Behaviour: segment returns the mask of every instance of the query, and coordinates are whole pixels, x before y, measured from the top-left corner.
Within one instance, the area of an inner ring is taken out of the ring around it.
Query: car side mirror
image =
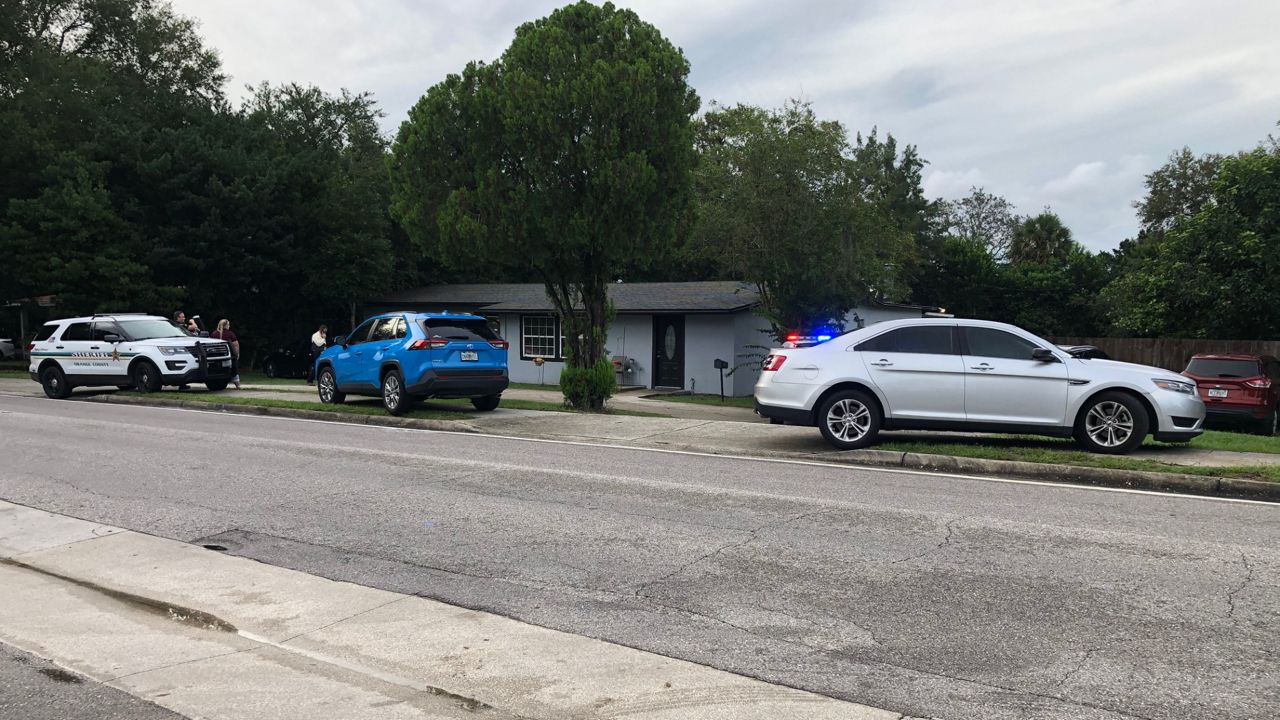
[[[1037,348],[1033,350],[1031,357],[1034,360],[1042,362],[1053,363],[1062,361],[1051,351],[1044,348]]]
[[[339,335],[334,338],[334,344],[343,346],[345,348],[347,345],[347,337],[344,335]]]
[[[122,338],[116,334],[105,334],[103,337],[103,341],[114,344],[121,342]]]

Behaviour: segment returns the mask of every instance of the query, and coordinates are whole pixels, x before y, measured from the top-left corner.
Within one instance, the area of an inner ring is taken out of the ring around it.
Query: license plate
[[[1228,396],[1228,390],[1220,388],[1213,388],[1208,390],[1208,396],[1211,398],[1224,398]]]
[[[462,351],[460,354],[460,359],[463,361],[478,361],[478,353],[474,351]]]
[[[225,368],[229,368],[231,365],[231,361],[229,360],[223,360],[225,361],[221,361],[220,365]]]

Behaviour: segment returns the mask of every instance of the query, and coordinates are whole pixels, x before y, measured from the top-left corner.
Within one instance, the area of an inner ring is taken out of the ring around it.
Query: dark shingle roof
[[[726,313],[750,308],[759,303],[758,291],[749,284],[733,281],[703,281],[698,282],[623,283],[608,285],[609,295],[619,313],[681,312],[690,313]],[[370,305],[440,309],[464,308],[494,312],[551,312],[553,308],[542,284],[470,284],[440,285],[398,292],[369,301]]]

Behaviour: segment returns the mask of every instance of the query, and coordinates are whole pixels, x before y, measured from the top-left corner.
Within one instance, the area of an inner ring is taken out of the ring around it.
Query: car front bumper
[[[189,361],[179,366],[178,361],[165,361],[165,366],[161,371],[164,385],[183,385],[206,382],[212,380],[229,380],[234,376],[233,363],[229,360],[217,359],[219,360],[199,360],[192,366]]]
[[[1157,421],[1152,428],[1152,434],[1156,440],[1163,442],[1186,442],[1202,434],[1206,416],[1206,406],[1198,396],[1175,393],[1167,391],[1161,391],[1148,396],[1157,413]]]

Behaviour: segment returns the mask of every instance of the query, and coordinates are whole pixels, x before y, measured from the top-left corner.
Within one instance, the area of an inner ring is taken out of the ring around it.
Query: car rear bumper
[[[446,370],[427,370],[417,382],[408,385],[407,390],[410,394],[421,397],[478,397],[499,394],[509,387],[509,378],[506,369],[488,370]]]
[[[1266,417],[1269,411],[1267,407],[1260,405],[1221,405],[1215,404],[1206,406],[1206,419],[1211,420],[1245,420],[1260,419]]]
[[[780,420],[788,424],[808,426],[812,424],[812,413],[808,410],[764,404],[757,398],[753,403],[756,414],[774,420]]]

